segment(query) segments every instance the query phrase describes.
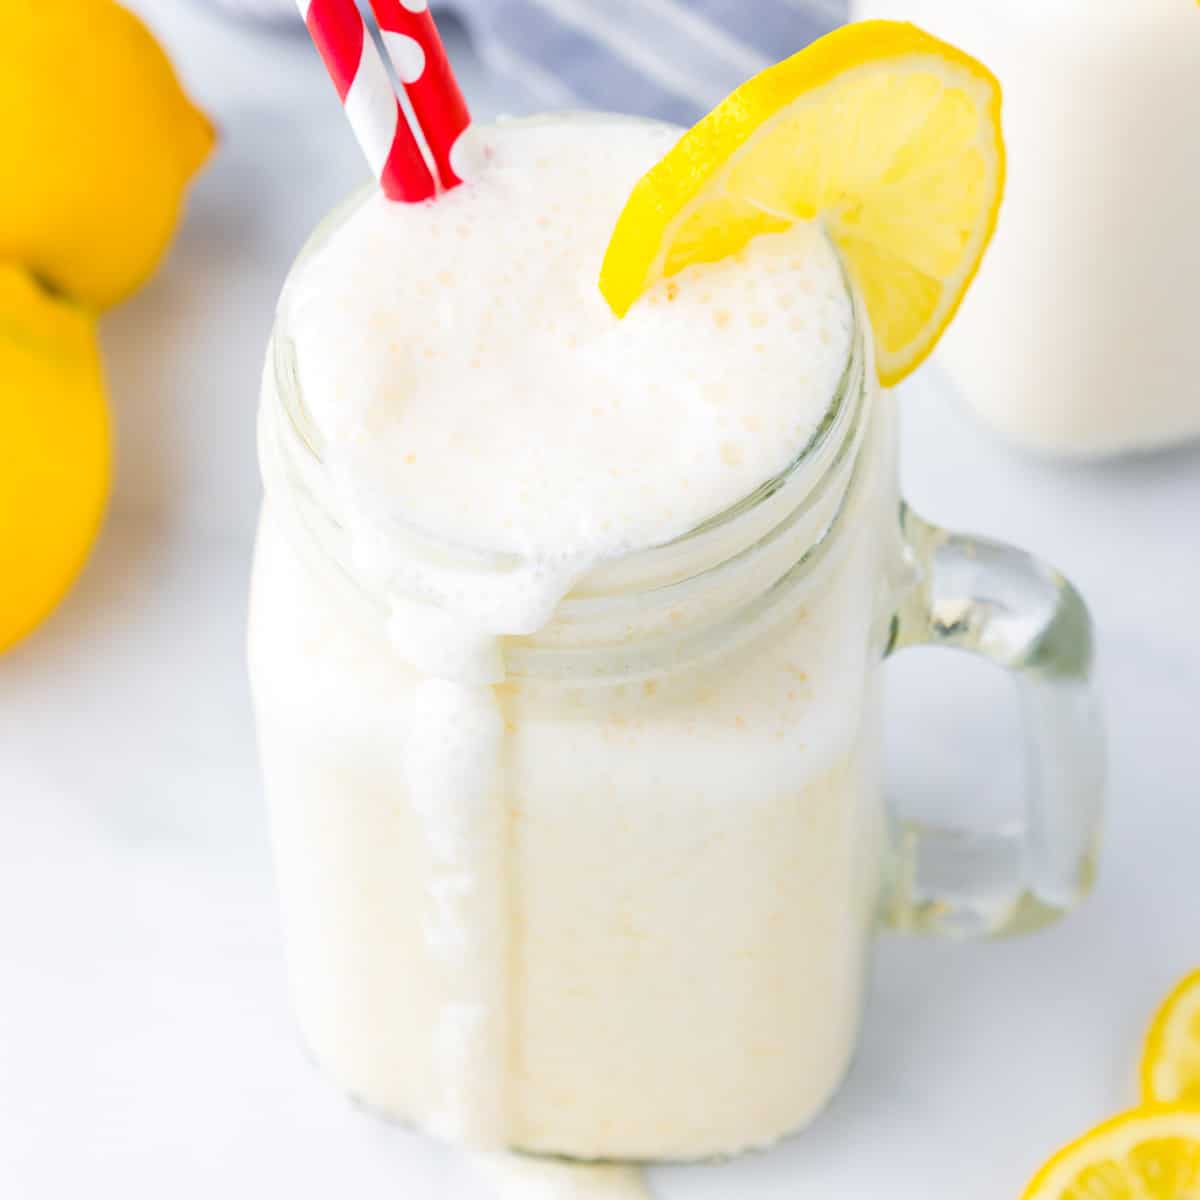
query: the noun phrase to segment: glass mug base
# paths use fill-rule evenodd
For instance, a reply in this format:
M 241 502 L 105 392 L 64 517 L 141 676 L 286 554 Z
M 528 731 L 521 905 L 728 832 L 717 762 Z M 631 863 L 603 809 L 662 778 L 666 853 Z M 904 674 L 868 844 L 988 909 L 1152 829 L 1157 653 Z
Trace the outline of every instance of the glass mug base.
M 776 1135 L 757 1139 L 750 1143 L 715 1151 L 683 1154 L 659 1153 L 602 1154 L 559 1151 L 534 1138 L 527 1144 L 519 1139 L 484 1145 L 473 1145 L 453 1137 L 410 1114 L 378 1103 L 370 1095 L 357 1091 L 325 1063 L 311 1045 L 299 1023 L 295 1028 L 300 1051 L 321 1080 L 340 1091 L 355 1110 L 385 1126 L 432 1138 L 439 1142 L 482 1155 L 504 1154 L 535 1164 L 544 1163 L 580 1168 L 604 1167 L 637 1169 L 661 1165 L 716 1165 L 767 1153 L 804 1135 L 821 1120 L 854 1070 L 860 1044 L 860 1021 L 856 1027 L 843 1065 L 827 1095 L 807 1115 Z

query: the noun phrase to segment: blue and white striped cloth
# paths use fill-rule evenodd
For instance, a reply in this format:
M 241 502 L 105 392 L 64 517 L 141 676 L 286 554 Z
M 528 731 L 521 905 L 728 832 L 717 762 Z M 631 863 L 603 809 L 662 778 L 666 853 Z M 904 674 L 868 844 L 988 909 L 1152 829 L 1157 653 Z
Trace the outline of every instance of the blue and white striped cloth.
M 690 124 L 751 75 L 799 49 L 846 19 L 846 0 L 436 0 L 434 4 L 463 18 L 483 59 L 527 92 L 531 108 L 574 107 L 616 109 Z
M 480 56 L 518 92 L 518 107 L 528 110 L 570 107 L 616 109 L 690 124 L 750 75 L 792 53 L 845 20 L 847 0 L 431 0 L 435 11 L 452 13 L 465 23 Z M 215 0 L 225 8 L 261 18 L 297 19 L 295 0 Z

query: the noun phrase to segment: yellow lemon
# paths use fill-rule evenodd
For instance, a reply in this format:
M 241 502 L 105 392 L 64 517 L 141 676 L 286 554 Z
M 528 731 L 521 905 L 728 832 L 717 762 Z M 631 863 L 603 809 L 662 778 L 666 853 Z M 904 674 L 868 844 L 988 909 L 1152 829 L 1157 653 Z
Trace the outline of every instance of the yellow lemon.
M 1063 1149 L 1044 1166 L 1025 1191 L 1022 1200 L 1198 1200 L 1200 1196 L 1200 1108 L 1180 1106 L 1151 1108 L 1129 1112 L 1106 1122 Z
M 0 264 L 0 581 L 0 651 L 30 631 L 58 602 L 82 566 L 99 526 L 110 485 L 110 431 L 93 316 L 45 293 L 22 269 Z
M 1183 979 L 1169 995 L 1156 1014 L 1147 1037 L 1141 1065 L 1141 1084 L 1143 1101 L 1147 1103 L 1172 1103 L 1182 1101 L 1200 1106 L 1200 969 Z
M 719 260 L 739 251 L 751 238 L 815 218 L 823 223 L 863 293 L 876 338 L 880 378 L 889 386 L 906 376 L 929 354 L 964 296 L 994 230 L 1003 191 L 1005 168 L 998 82 L 987 69 L 964 53 L 907 23 L 872 21 L 845 26 L 745 83 L 688 133 L 636 186 L 613 234 L 602 269 L 600 287 L 617 316 L 623 316 L 645 289 L 693 264 Z
M 178 223 L 184 186 L 207 157 L 215 138 L 210 122 L 185 96 L 169 60 L 142 21 L 111 0 L 6 0 L 0 50 L 0 260 L 22 263 L 54 288 L 94 308 L 108 307 L 128 295 L 152 273 Z

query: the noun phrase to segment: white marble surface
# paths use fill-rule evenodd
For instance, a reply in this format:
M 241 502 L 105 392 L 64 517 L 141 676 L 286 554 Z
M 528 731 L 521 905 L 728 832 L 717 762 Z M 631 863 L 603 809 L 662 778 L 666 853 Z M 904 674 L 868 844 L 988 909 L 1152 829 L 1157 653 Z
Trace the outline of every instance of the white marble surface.
M 257 374 L 275 292 L 306 230 L 363 172 L 307 44 L 244 31 L 183 0 L 141 0 L 196 94 L 223 125 L 222 149 L 194 193 L 188 224 L 164 272 L 141 296 L 105 321 L 105 343 L 120 432 L 121 480 L 112 519 L 84 579 L 56 618 L 0 664 L 0 1196 L 36 1200 L 83 1195 L 158 1198 L 270 1196 L 456 1200 L 483 1195 L 457 1155 L 354 1111 L 310 1067 L 297 1047 L 288 1013 L 242 659 L 244 596 L 257 489 L 252 440 Z M 909 495 L 929 517 L 1016 541 L 1053 560 L 1077 581 L 1096 611 L 1111 738 L 1112 786 L 1108 846 L 1097 894 L 1072 921 L 1030 940 L 956 947 L 888 938 L 881 943 L 861 1053 L 848 1085 L 816 1128 L 774 1152 L 729 1165 L 653 1171 L 652 1186 L 660 1200 L 781 1200 L 785 1197 L 1009 1200 L 1052 1146 L 1132 1099 L 1135 1050 L 1147 1012 L 1174 977 L 1200 962 L 1200 632 L 1200 447 L 1109 466 L 1059 467 L 1023 459 L 990 442 L 935 388 L 905 396 L 905 473 Z M 1009 696 L 987 670 L 917 653 L 893 666 L 893 756 L 906 788 L 989 800 L 1015 781 Z M 479 112 L 495 111 L 504 95 L 463 56 L 462 71 Z

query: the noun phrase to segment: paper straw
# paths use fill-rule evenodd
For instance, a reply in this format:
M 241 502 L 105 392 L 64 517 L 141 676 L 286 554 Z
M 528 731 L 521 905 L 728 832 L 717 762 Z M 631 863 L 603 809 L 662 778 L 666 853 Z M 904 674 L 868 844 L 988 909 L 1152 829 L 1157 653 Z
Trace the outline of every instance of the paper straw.
M 462 182 L 454 166 L 456 144 L 470 125 L 470 115 L 426 0 L 370 0 L 386 48 L 397 76 L 404 86 L 431 153 L 442 187 L 448 190 Z
M 354 0 L 297 0 L 298 6 L 340 98 L 357 139 L 376 178 L 389 199 L 412 203 L 427 200 L 437 194 L 435 182 L 394 90 L 383 61 L 369 35 Z

